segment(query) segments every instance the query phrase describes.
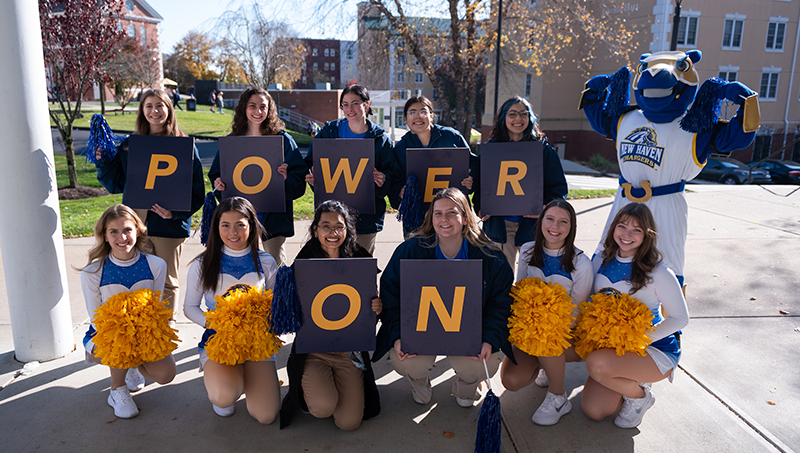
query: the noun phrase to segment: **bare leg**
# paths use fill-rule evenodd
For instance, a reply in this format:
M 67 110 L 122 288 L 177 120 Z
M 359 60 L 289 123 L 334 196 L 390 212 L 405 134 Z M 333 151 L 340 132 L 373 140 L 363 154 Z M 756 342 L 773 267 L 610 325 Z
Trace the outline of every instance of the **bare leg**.
M 244 369 L 243 365 L 237 365 L 231 366 L 221 364 L 212 360 L 208 360 L 204 366 L 204 381 L 208 394 L 209 400 L 215 405 L 221 408 L 227 408 L 234 404 L 244 392 Z
M 120 369 L 109 367 L 111 378 L 111 389 L 113 390 L 117 388 L 122 386 L 126 386 L 125 378 L 127 373 L 127 369 Z M 102 358 L 95 356 L 96 345 L 90 355 L 90 358 L 94 363 L 102 365 Z
M 545 371 L 549 380 L 549 392 L 555 395 L 560 395 L 564 394 L 564 388 L 565 370 L 566 358 L 565 354 L 553 357 L 539 357 L 538 359 L 542 367 Z
M 644 391 L 638 384 L 644 382 L 657 382 L 667 377 L 670 373 L 662 374 L 650 356 L 643 356 L 633 353 L 627 353 L 622 356 L 616 355 L 615 351 L 610 349 L 603 349 L 592 352 L 587 358 L 587 371 L 594 380 L 606 387 L 630 398 L 640 398 L 644 396 Z
M 143 376 L 162 385 L 166 384 L 172 381 L 176 375 L 176 366 L 174 358 L 171 353 L 164 358 L 158 361 L 145 363 L 139 366 L 138 369 Z
M 517 364 L 514 364 L 509 357 L 505 357 L 502 363 L 500 370 L 501 381 L 504 387 L 511 391 L 517 391 L 533 383 L 541 366 L 539 359 L 524 352 L 512 345 L 513 351 Z
M 585 415 L 589 418 L 596 421 L 601 421 L 606 417 L 614 414 L 618 412 L 623 402 L 622 395 L 605 387 L 590 377 L 588 377 L 583 390 L 581 400 L 582 409 Z
M 276 419 L 280 406 L 280 391 L 276 369 L 276 362 L 272 361 L 266 361 L 252 362 L 248 361 L 243 364 L 244 372 L 244 392 L 246 396 L 246 400 L 248 412 L 262 424 L 270 424 Z

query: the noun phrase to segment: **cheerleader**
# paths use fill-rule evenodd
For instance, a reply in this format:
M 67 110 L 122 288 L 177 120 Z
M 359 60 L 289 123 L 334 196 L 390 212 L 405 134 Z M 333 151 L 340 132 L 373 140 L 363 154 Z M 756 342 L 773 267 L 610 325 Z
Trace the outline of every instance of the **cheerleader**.
M 187 278 L 187 287 L 184 309 L 185 316 L 202 327 L 208 327 L 201 303 L 211 312 L 216 306 L 215 296 L 224 296 L 233 285 L 246 285 L 264 290 L 273 289 L 277 268 L 275 261 L 268 253 L 259 250 L 260 226 L 255 210 L 250 202 L 240 197 L 232 197 L 221 202 L 214 212 L 206 250 L 192 261 Z M 209 399 L 216 414 L 223 417 L 231 416 L 234 412 L 234 403 L 245 393 L 248 412 L 262 424 L 271 424 L 277 416 L 280 402 L 280 396 L 275 357 L 260 361 L 249 361 L 235 365 L 227 365 L 210 360 L 205 350 L 205 346 L 215 332 L 207 328 L 199 345 L 200 365 Z
M 88 264 L 81 271 L 81 284 L 87 310 L 93 320 L 83 340 L 88 363 L 102 363 L 102 357 L 96 356 L 96 346 L 93 341 L 96 331 L 94 323 L 95 312 L 110 297 L 118 293 L 146 289 L 153 291 L 163 291 L 167 265 L 162 259 L 144 252 L 144 246 L 147 235 L 145 226 L 131 208 L 123 205 L 116 205 L 107 209 L 97 222 L 94 230 L 95 244 L 89 251 Z M 144 363 L 136 368 L 122 369 L 110 367 L 111 385 L 108 403 L 118 418 L 131 418 L 137 416 L 139 411 L 130 394 L 145 387 L 145 378 L 163 385 L 172 381 L 176 374 L 176 364 L 171 353 L 158 361 Z

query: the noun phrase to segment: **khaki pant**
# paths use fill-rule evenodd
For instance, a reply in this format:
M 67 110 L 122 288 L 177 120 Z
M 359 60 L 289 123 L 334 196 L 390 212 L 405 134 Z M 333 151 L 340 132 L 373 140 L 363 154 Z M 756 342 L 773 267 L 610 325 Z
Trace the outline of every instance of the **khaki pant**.
M 394 347 L 390 351 L 390 361 L 395 370 L 409 381 L 414 391 L 422 403 L 428 403 L 432 395 L 430 376 L 436 357 L 432 355 L 413 357 L 400 361 L 395 352 Z M 481 381 L 486 380 L 486 373 L 482 362 L 465 356 L 448 356 L 449 361 L 457 376 L 451 391 L 452 396 L 476 400 L 480 399 L 477 388 Z M 495 352 L 487 361 L 489 375 L 493 376 L 498 370 L 500 363 L 499 352 Z
M 282 266 L 286 263 L 286 257 L 284 244 L 287 238 L 283 236 L 277 236 L 263 242 L 263 246 L 264 250 L 272 256 L 275 260 L 279 269 Z
M 518 222 L 511 222 L 506 220 L 505 222 L 507 239 L 505 243 L 501 244 L 503 253 L 510 265 L 513 272 L 516 274 L 517 266 L 517 258 L 520 247 L 515 246 L 515 239 L 519 224 Z
M 183 245 L 185 238 L 148 237 L 153 246 L 154 252 L 153 254 L 166 261 L 167 265 L 167 273 L 165 281 L 165 285 L 162 299 L 168 301 L 168 308 L 174 311 L 179 295 L 179 282 L 178 273 Z
M 376 244 L 376 237 L 378 233 L 373 233 L 369 234 L 357 234 L 356 242 L 367 250 L 371 254 L 369 255 L 374 255 Z
M 333 416 L 335 424 L 341 429 L 349 431 L 359 428 L 363 417 L 365 401 L 364 390 L 364 371 L 356 367 L 351 361 L 347 352 L 335 353 L 313 353 L 308 355 L 304 365 L 302 381 L 303 394 L 310 413 L 317 418 L 325 418 Z

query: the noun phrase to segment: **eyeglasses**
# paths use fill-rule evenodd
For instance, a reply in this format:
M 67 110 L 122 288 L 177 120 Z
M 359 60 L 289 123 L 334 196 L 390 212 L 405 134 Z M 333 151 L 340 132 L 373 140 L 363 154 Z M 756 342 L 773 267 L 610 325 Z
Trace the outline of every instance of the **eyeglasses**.
M 350 106 L 354 109 L 358 109 L 360 107 L 365 103 L 363 102 L 358 101 L 354 101 L 351 103 L 342 103 L 340 107 L 341 107 L 342 110 L 347 110 Z
M 425 109 L 423 109 L 419 111 L 415 110 L 409 110 L 406 115 L 410 118 L 419 117 L 417 116 L 423 117 L 427 117 L 432 113 Z
M 326 235 L 331 234 L 331 231 L 332 232 L 337 235 L 342 235 L 345 233 L 346 227 L 342 226 L 330 227 L 332 226 L 326 225 L 318 225 L 317 228 L 321 232 Z
M 530 112 L 526 110 L 527 111 L 521 111 L 519 112 L 511 110 L 507 112 L 507 116 L 512 119 L 516 119 L 519 115 L 521 118 L 526 119 L 530 117 Z

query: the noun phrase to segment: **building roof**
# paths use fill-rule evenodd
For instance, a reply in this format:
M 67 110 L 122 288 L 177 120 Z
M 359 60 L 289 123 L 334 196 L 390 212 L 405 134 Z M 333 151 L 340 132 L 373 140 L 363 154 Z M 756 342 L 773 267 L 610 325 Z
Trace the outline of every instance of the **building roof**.
M 149 15 L 151 19 L 154 19 L 154 22 L 159 22 L 163 21 L 163 17 L 150 5 L 144 0 L 131 0 L 134 2 L 145 12 Z

